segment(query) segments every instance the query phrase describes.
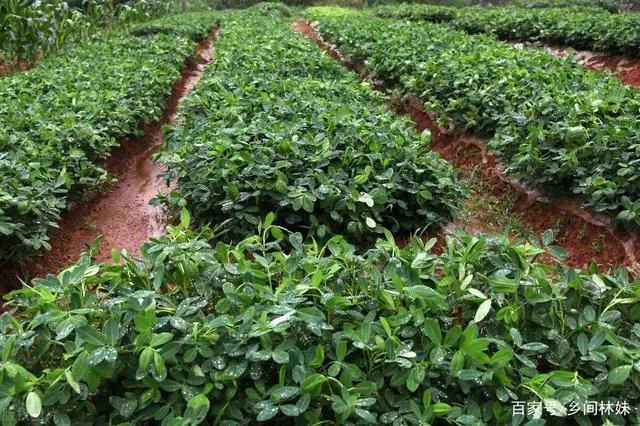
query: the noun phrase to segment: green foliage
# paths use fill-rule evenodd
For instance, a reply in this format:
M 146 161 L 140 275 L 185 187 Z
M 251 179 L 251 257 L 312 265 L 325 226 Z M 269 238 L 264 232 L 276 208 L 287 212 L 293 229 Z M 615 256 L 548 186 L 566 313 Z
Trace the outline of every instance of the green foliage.
M 539 9 L 533 10 L 513 8 L 457 8 L 423 5 L 396 5 L 377 7 L 373 13 L 382 17 L 418 19 L 434 22 L 447 22 L 453 27 L 473 34 L 480 33 L 493 34 L 503 39 L 537 41 L 564 44 L 577 49 L 587 49 L 636 56 L 640 55 L 640 14 L 630 13 L 613 14 L 597 9 Z
M 135 132 L 141 122 L 147 122 L 158 118 L 185 61 L 195 48 L 193 40 L 173 35 L 155 35 L 141 39 L 122 32 L 97 35 L 91 42 L 69 47 L 58 55 L 43 60 L 36 69 L 0 79 L 0 205 L 0 260 L 19 258 L 32 249 L 48 248 L 47 231 L 59 218 L 69 199 L 78 200 L 84 189 L 105 183 L 110 179 L 101 164 L 121 137 Z M 204 20 L 214 21 L 213 15 L 203 15 Z
M 226 15 L 216 43 L 216 57 L 195 89 L 181 102 L 179 119 L 166 140 L 161 159 L 169 168 L 169 177 L 177 176 L 179 189 L 169 200 L 184 205 L 185 201 L 200 223 L 217 223 L 230 217 L 228 238 L 240 239 L 269 211 L 276 212 L 275 223 L 323 238 L 334 233 L 346 233 L 358 241 L 374 239 L 384 226 L 395 230 L 413 230 L 448 221 L 464 195 L 449 164 L 426 150 L 430 134 L 418 135 L 409 123 L 387 112 L 381 95 L 325 55 L 311 42 L 295 32 L 288 23 L 268 15 L 264 4 L 244 13 Z
M 190 38 L 196 41 L 203 39 L 209 34 L 211 30 L 218 26 L 219 21 L 217 13 L 206 13 L 194 11 L 162 18 L 143 23 L 135 24 L 129 27 L 129 32 L 134 35 L 165 34 L 171 34 Z
M 595 7 L 607 10 L 611 12 L 616 12 L 620 10 L 620 2 L 617 0 L 511 0 L 509 5 L 512 6 L 524 8 L 563 8 L 570 7 L 593 8 Z
M 401 4 L 397 5 L 388 5 L 376 7 L 372 12 L 378 17 L 404 19 L 421 20 L 432 22 L 452 22 L 460 13 L 456 8 L 445 6 L 424 5 L 406 4 Z
M 490 135 L 489 147 L 500 153 L 510 172 L 534 185 L 544 185 L 552 192 L 584 194 L 587 203 L 597 211 L 608 213 L 623 223 L 636 227 L 640 224 L 639 146 L 640 140 L 640 93 L 607 73 L 587 71 L 575 61 L 555 57 L 535 49 L 519 49 L 485 36 L 472 36 L 444 25 L 395 20 L 385 20 L 341 9 L 315 8 L 307 12 L 308 17 L 319 21 L 319 30 L 329 40 L 337 44 L 344 55 L 353 60 L 363 62 L 376 78 L 384 79 L 423 99 L 427 110 L 436 114 L 442 124 Z
M 16 61 L 23 61 L 34 62 L 38 55 L 59 49 L 73 33 L 85 33 L 91 27 L 91 22 L 83 20 L 83 13 L 69 7 L 65 1 L 58 0 L 54 1 L 36 2 L 29 0 L 7 0 L 0 3 L 0 60 L 12 64 Z
M 473 0 L 365 0 L 367 6 L 372 7 L 380 6 L 385 5 L 390 5 L 403 7 L 407 4 L 427 4 L 433 6 L 435 5 L 438 6 L 467 7 L 475 5 L 474 4 Z
M 32 63 L 39 57 L 58 50 L 69 40 L 80 41 L 103 26 L 110 26 L 116 23 L 121 24 L 146 20 L 178 10 L 178 0 L 137 0 L 125 2 L 116 2 L 112 0 L 96 0 L 84 1 L 76 5 L 73 1 L 57 0 L 38 1 L 28 0 L 4 0 L 0 5 L 0 59 L 10 64 L 25 61 Z
M 190 0 L 147 0 L 117 1 L 115 3 L 113 21 L 118 24 L 122 24 L 135 23 L 183 11 L 183 7 L 190 4 Z M 196 0 L 192 3 L 198 3 Z M 196 15 L 191 16 L 196 17 Z
M 359 255 L 341 236 L 334 236 L 323 246 L 271 225 L 269 216 L 256 234 L 235 245 L 218 244 L 214 250 L 206 241 L 213 236 L 206 228 L 201 235 L 188 230 L 189 215 L 183 212 L 181 224 L 143 246 L 143 260 L 116 254 L 114 264 L 94 264 L 88 255 L 59 275 L 37 280 L 7 296 L 9 311 L 0 316 L 0 398 L 6 419 L 17 413 L 50 423 L 115 424 L 212 424 L 245 425 L 266 421 L 313 425 L 321 420 L 349 425 L 376 424 L 423 425 L 445 420 L 456 424 L 522 424 L 522 417 L 511 418 L 513 401 L 538 401 L 556 414 L 541 413 L 550 425 L 566 424 L 566 406 L 588 400 L 639 403 L 640 281 L 630 283 L 625 270 L 609 275 L 540 264 L 534 261 L 544 250 L 489 237 L 449 237 L 440 256 L 431 251 L 434 241 L 424 243 L 416 237 L 404 248 L 397 247 L 390 232 L 371 250 Z M 637 423 L 635 409 L 628 417 L 609 416 L 616 424 Z M 577 414 L 579 424 L 601 424 L 606 419 Z M 270 239 L 275 234 L 288 240 Z

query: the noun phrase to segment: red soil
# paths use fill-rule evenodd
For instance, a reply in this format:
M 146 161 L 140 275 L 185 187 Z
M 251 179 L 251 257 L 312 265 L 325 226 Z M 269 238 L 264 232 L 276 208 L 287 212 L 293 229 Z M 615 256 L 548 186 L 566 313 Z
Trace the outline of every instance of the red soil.
M 139 248 L 149 237 L 161 235 L 166 227 L 162 208 L 150 206 L 149 201 L 157 195 L 169 193 L 173 186 L 157 178 L 163 171 L 162 165 L 152 161 L 151 156 L 163 141 L 162 126 L 173 123 L 176 119 L 179 100 L 187 94 L 201 78 L 206 64 L 212 60 L 214 34 L 200 43 L 195 53 L 195 58 L 187 61 L 180 80 L 175 83 L 169 100 L 160 120 L 144 126 L 144 136 L 125 138 L 106 162 L 106 169 L 119 180 L 113 189 L 103 195 L 97 195 L 87 203 L 72 205 L 69 211 L 64 214 L 59 228 L 50 232 L 51 251 L 41 253 L 41 257 L 36 257 L 26 269 L 30 278 L 58 272 L 63 267 L 74 263 L 87 244 L 92 242 L 102 234 L 101 250 L 95 258 L 99 261 L 109 261 L 112 248 L 125 249 L 131 254 L 139 255 Z
M 494 195 L 500 196 L 514 190 L 519 194 L 514 213 L 518 214 L 519 220 L 538 235 L 553 227 L 559 231 L 556 235 L 556 242 L 570 253 L 563 263 L 576 267 L 584 267 L 594 261 L 602 265 L 615 266 L 624 264 L 634 271 L 640 271 L 640 244 L 637 240 L 637 236 L 614 230 L 609 224 L 608 219 L 594 215 L 580 208 L 579 200 L 570 199 L 562 200 L 548 200 L 541 191 L 528 189 L 515 180 L 506 177 L 496 155 L 486 150 L 483 141 L 467 133 L 455 134 L 438 126 L 434 118 L 425 112 L 420 101 L 416 99 L 407 99 L 403 105 L 389 104 L 396 113 L 409 114 L 418 131 L 430 129 L 432 141 L 430 148 L 449 161 L 465 175 L 469 177 L 471 170 L 480 171 L 480 176 L 473 175 L 483 181 L 483 187 L 488 187 Z M 307 37 L 315 41 L 335 59 L 363 78 L 369 78 L 369 74 L 361 64 L 351 63 L 342 56 L 336 47 L 324 41 L 317 33 L 312 26 L 305 22 L 296 22 L 293 27 Z M 444 228 L 445 233 L 456 227 L 461 227 L 471 233 L 496 231 L 488 228 L 487 223 L 477 220 L 471 223 L 455 222 Z M 374 82 L 376 89 L 386 92 L 381 82 Z M 442 245 L 442 237 L 440 241 L 436 248 Z
M 640 59 L 591 51 L 577 51 L 563 47 L 545 46 L 544 49 L 551 54 L 558 56 L 566 56 L 572 52 L 586 68 L 594 70 L 608 70 L 614 72 L 617 78 L 626 84 L 640 89 Z
M 30 64 L 29 62 L 22 60 L 18 60 L 14 58 L 12 61 L 8 61 L 5 57 L 0 57 L 0 77 L 7 76 L 15 72 L 19 72 L 26 71 L 32 68 L 35 64 L 38 61 L 43 57 L 42 52 L 37 52 L 35 59 L 34 64 Z
M 2 58 L 0 58 L 0 77 L 6 76 L 14 72 L 21 71 L 25 71 L 31 68 L 30 67 L 26 62 L 20 62 L 16 65 L 3 64 L 2 62 Z

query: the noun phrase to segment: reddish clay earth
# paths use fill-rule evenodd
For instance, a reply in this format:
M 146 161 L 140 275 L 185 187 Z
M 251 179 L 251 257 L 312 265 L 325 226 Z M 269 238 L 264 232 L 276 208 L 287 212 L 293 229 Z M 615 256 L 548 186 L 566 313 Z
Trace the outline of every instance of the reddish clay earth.
M 600 52 L 584 50 L 576 50 L 562 46 L 554 46 L 546 45 L 541 47 L 547 52 L 557 56 L 566 56 L 573 54 L 580 62 L 586 68 L 599 71 L 608 70 L 614 73 L 616 77 L 626 84 L 640 89 L 640 58 L 632 58 Z M 518 46 L 527 45 L 527 43 L 513 43 Z
M 35 64 L 38 61 L 43 57 L 42 52 L 37 52 L 35 59 L 34 64 L 30 64 L 29 62 L 23 60 L 19 61 L 15 59 L 11 62 L 12 61 L 7 61 L 5 57 L 0 57 L 0 77 L 6 76 L 15 72 L 20 72 L 28 70 L 32 68 Z
M 452 163 L 469 181 L 478 179 L 482 181 L 481 188 L 491 194 L 474 194 L 467 203 L 468 209 L 474 205 L 474 198 L 492 196 L 498 199 L 509 193 L 515 193 L 516 200 L 509 214 L 525 228 L 538 235 L 551 228 L 555 231 L 556 243 L 566 249 L 569 254 L 563 263 L 576 267 L 585 267 L 593 261 L 612 269 L 623 263 L 635 272 L 640 271 L 640 243 L 637 236 L 611 227 L 608 218 L 598 216 L 580 208 L 580 201 L 576 199 L 548 199 L 541 191 L 528 189 L 520 183 L 505 176 L 504 170 L 495 154 L 487 151 L 483 140 L 466 133 L 453 133 L 438 126 L 434 117 L 425 112 L 419 99 L 404 98 L 403 102 L 390 102 L 389 106 L 397 113 L 409 115 L 418 130 L 430 129 L 432 140 L 430 148 Z M 493 223 L 492 212 L 482 206 L 475 206 L 469 213 L 469 217 L 459 219 L 445 228 L 444 233 L 450 233 L 454 228 L 459 227 L 470 233 L 500 233 L 505 231 Z M 371 78 L 365 68 L 360 64 L 350 62 L 342 56 L 336 47 L 324 41 L 310 24 L 296 21 L 294 28 L 317 43 L 339 62 L 363 78 Z M 376 89 L 388 93 L 381 82 L 373 81 Z
M 544 47 L 546 51 L 558 56 L 565 56 L 571 52 L 576 56 L 585 67 L 596 70 L 609 70 L 615 73 L 616 77 L 626 84 L 640 89 L 640 59 L 636 59 L 628 58 L 623 56 L 611 55 L 605 53 L 589 51 L 569 51 L 565 48 Z
M 31 68 L 30 67 L 26 62 L 20 62 L 16 65 L 3 64 L 2 62 L 2 58 L 0 58 L 0 77 L 6 76 L 14 72 L 21 71 L 25 71 Z
M 81 252 L 86 251 L 86 245 L 102 235 L 101 249 L 95 257 L 97 261 L 107 261 L 111 259 L 112 248 L 125 249 L 129 254 L 140 255 L 139 248 L 151 236 L 158 236 L 163 233 L 166 223 L 162 208 L 148 205 L 156 195 L 169 193 L 172 187 L 158 177 L 164 170 L 162 165 L 151 160 L 152 153 L 163 143 L 162 126 L 173 123 L 177 116 L 178 105 L 181 98 L 187 95 L 202 77 L 206 65 L 212 61 L 214 33 L 209 37 L 201 41 L 193 57 L 188 60 L 182 72 L 181 79 L 174 84 L 170 98 L 160 120 L 143 127 L 144 136 L 124 138 L 106 162 L 106 168 L 118 181 L 106 194 L 97 194 L 87 203 L 73 205 L 63 216 L 58 228 L 50 232 L 51 251 L 42 253 L 27 266 L 25 279 L 58 272 L 64 267 L 76 262 Z

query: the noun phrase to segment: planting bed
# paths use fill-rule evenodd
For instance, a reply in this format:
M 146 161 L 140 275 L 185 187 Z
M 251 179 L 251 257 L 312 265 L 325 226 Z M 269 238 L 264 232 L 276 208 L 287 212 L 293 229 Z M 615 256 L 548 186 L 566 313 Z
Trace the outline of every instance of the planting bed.
M 570 192 L 584 195 L 586 203 L 599 213 L 609 213 L 618 221 L 635 228 L 639 219 L 635 212 L 640 205 L 635 169 L 638 160 L 635 146 L 640 137 L 640 92 L 624 85 L 614 78 L 572 66 L 565 61 L 534 50 L 520 50 L 485 37 L 467 35 L 440 25 L 396 21 L 390 23 L 353 12 L 319 9 L 309 11 L 308 16 L 320 20 L 320 31 L 352 60 L 362 61 L 375 77 L 397 84 L 405 91 L 424 100 L 428 109 L 436 114 L 441 124 L 492 135 L 488 147 L 500 153 L 511 174 L 535 186 L 541 185 L 559 194 Z
M 560 56 L 575 56 L 580 62 L 584 66 L 590 69 L 610 71 L 614 73 L 616 77 L 624 83 L 634 87 L 640 90 L 640 59 L 630 58 L 622 56 L 590 51 L 577 51 L 560 47 L 546 46 L 543 48 L 552 54 Z
M 69 48 L 59 55 L 43 59 L 35 69 L 0 79 L 0 151 L 0 262 L 21 259 L 31 251 L 49 247 L 48 232 L 56 223 L 69 202 L 81 199 L 85 190 L 108 183 L 111 178 L 101 164 L 117 144 L 117 139 L 135 132 L 139 124 L 159 118 L 170 93 L 173 82 L 178 79 L 185 60 L 195 49 L 195 43 L 187 38 L 163 34 L 139 37 L 121 33 L 106 33 L 97 36 L 94 41 Z M 209 14 L 210 25 L 216 24 Z
M 517 181 L 506 176 L 495 155 L 485 150 L 485 141 L 469 134 L 456 134 L 448 131 L 437 124 L 435 119 L 424 111 L 424 106 L 417 98 L 398 100 L 390 99 L 389 104 L 392 109 L 401 114 L 409 114 L 418 131 L 430 130 L 433 139 L 428 148 L 454 164 L 463 174 L 474 190 L 466 205 L 466 214 L 462 213 L 458 219 L 446 227 L 453 234 L 458 227 L 472 234 L 479 232 L 491 234 L 506 232 L 522 238 L 531 235 L 541 235 L 550 228 L 554 233 L 555 242 L 568 250 L 563 263 L 582 268 L 593 261 L 613 267 L 624 263 L 634 271 L 640 271 L 639 259 L 640 245 L 637 234 L 613 229 L 606 217 L 599 217 L 581 209 L 577 201 L 569 199 L 556 199 L 552 201 L 536 190 L 529 190 Z M 308 22 L 295 22 L 294 27 L 306 36 L 315 41 L 346 67 L 353 70 L 362 78 L 372 78 L 362 64 L 351 62 L 344 57 L 335 46 L 326 42 Z M 390 93 L 379 80 L 374 85 L 381 92 Z M 491 202 L 498 204 L 493 211 Z
M 251 21 L 229 19 L 222 28 L 216 59 L 200 83 L 181 105 L 180 119 L 169 135 L 161 157 L 169 169 L 169 177 L 177 177 L 179 190 L 168 198 L 173 205 L 185 202 L 198 221 L 216 223 L 229 219 L 226 238 L 242 238 L 267 212 L 276 211 L 276 223 L 294 230 L 301 230 L 323 240 L 336 233 L 346 233 L 362 243 L 371 242 L 381 235 L 383 226 L 395 232 L 408 232 L 447 222 L 459 206 L 464 192 L 457 182 L 450 165 L 423 148 L 429 140 L 428 131 L 420 137 L 409 124 L 386 111 L 381 96 L 319 51 L 313 44 L 297 35 L 282 21 L 255 23 Z
M 563 44 L 578 49 L 585 49 L 636 56 L 640 55 L 640 13 L 623 13 L 613 14 L 597 9 L 573 8 L 545 9 L 497 8 L 454 8 L 441 6 L 419 5 L 408 5 L 381 6 L 375 9 L 374 14 L 383 17 L 399 18 L 440 22 L 445 22 L 457 29 L 463 30 L 472 34 L 483 33 L 493 34 L 502 39 L 537 41 Z
M 178 103 L 197 83 L 204 73 L 204 66 L 210 62 L 213 54 L 213 34 L 200 42 L 193 56 L 182 70 L 182 77 L 174 84 L 171 95 L 160 119 L 143 127 L 143 136 L 124 138 L 107 161 L 105 169 L 117 179 L 117 183 L 103 194 L 95 194 L 92 201 L 74 205 L 64 214 L 58 228 L 50 231 L 51 250 L 34 259 L 24 269 L 27 277 L 41 276 L 61 270 L 65 266 L 75 263 L 86 244 L 94 241 L 101 235 L 100 246 L 94 256 L 97 261 L 106 261 L 110 259 L 112 249 L 126 250 L 133 255 L 140 256 L 140 247 L 149 237 L 164 234 L 166 219 L 162 208 L 150 206 L 150 201 L 159 195 L 169 193 L 171 187 L 159 177 L 164 171 L 162 165 L 151 160 L 154 152 L 163 144 L 162 126 L 170 125 L 176 120 Z

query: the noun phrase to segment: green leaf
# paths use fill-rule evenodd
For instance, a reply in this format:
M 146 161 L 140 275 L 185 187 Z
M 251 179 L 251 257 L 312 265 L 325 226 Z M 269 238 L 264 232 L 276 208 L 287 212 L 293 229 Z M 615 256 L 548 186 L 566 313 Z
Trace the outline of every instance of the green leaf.
M 418 285 L 414 286 L 405 288 L 407 292 L 413 295 L 424 298 L 431 298 L 433 297 L 438 298 L 442 297 L 437 291 L 431 288 L 424 285 Z
M 624 383 L 629 377 L 631 371 L 632 365 L 624 365 L 615 368 L 609 372 L 608 381 L 610 385 L 615 385 Z
M 261 422 L 269 420 L 273 418 L 278 412 L 279 408 L 276 406 L 270 406 L 263 409 L 259 412 L 257 417 L 257 421 Z
M 161 346 L 169 342 L 173 339 L 173 334 L 166 332 L 162 332 L 164 333 L 156 334 L 152 335 L 150 346 L 155 348 L 156 347 Z
M 290 399 L 299 394 L 299 387 L 289 386 L 284 386 L 277 389 L 273 391 L 272 396 L 273 399 L 278 402 Z
M 180 213 L 180 221 L 181 225 L 185 228 L 188 228 L 191 222 L 191 217 L 189 211 L 185 208 L 183 208 Z
M 441 402 L 440 402 L 433 404 L 433 411 L 435 416 L 439 417 L 444 416 L 450 412 L 452 408 L 449 404 Z
M 107 340 L 106 336 L 98 331 L 94 328 L 90 326 L 83 326 L 76 329 L 77 335 L 84 341 L 90 344 L 95 345 L 99 345 L 99 346 L 107 344 Z
M 492 299 L 488 299 L 479 305 L 479 306 L 475 314 L 474 321 L 474 322 L 478 323 L 484 319 L 490 311 L 491 307 Z
M 147 371 L 150 367 L 153 361 L 154 357 L 155 351 L 153 348 L 149 347 L 145 347 L 141 353 L 139 359 L 139 369 L 142 371 Z
M 74 378 L 72 375 L 71 371 L 67 370 L 65 370 L 65 376 L 67 380 L 67 382 L 74 391 L 79 394 L 81 393 L 81 389 L 79 384 Z
M 337 343 L 336 348 L 336 357 L 337 361 L 341 362 L 344 361 L 346 355 L 347 349 L 347 345 L 346 341 L 342 340 Z
M 326 377 L 320 374 L 316 373 L 306 378 L 302 383 L 300 388 L 302 392 L 309 393 L 313 392 L 326 381 L 328 380 Z
M 356 415 L 362 419 L 366 422 L 370 424 L 377 424 L 376 417 L 374 414 L 369 411 L 363 409 L 357 408 L 355 410 Z
M 27 413 L 33 418 L 37 418 L 41 415 L 42 411 L 42 405 L 40 396 L 36 393 L 32 391 L 27 394 L 25 405 L 26 405 Z
M 472 369 L 463 369 L 458 372 L 456 376 L 461 380 L 469 381 L 470 380 L 474 380 L 480 378 L 483 374 L 482 372 Z
M 265 229 L 271 226 L 275 217 L 275 214 L 272 212 L 270 212 L 266 215 L 263 226 Z
M 156 351 L 155 350 L 153 354 L 154 356 L 154 364 L 155 368 L 156 378 L 160 380 L 163 380 L 167 373 L 164 360 L 161 354 Z
M 458 351 L 456 352 L 455 352 L 452 358 L 450 366 L 450 371 L 451 375 L 455 376 L 464 368 L 465 358 L 464 354 L 462 352 Z
M 555 399 L 547 398 L 543 400 L 545 408 L 550 415 L 554 416 L 563 417 L 567 417 L 567 410 L 561 402 Z
M 199 394 L 191 398 L 187 403 L 188 413 L 186 417 L 190 419 L 192 424 L 196 425 L 201 423 L 205 420 L 210 408 L 210 401 L 205 395 Z
M 589 350 L 589 342 L 587 336 L 583 333 L 579 334 L 577 340 L 577 345 L 579 352 L 583 355 L 584 355 L 588 354 Z
M 284 415 L 291 417 L 296 417 L 303 413 L 297 405 L 288 404 L 280 405 L 280 409 Z
M 521 346 L 521 349 L 524 350 L 535 352 L 545 352 L 549 350 L 549 347 L 545 344 L 538 342 L 530 342 L 532 343 L 527 343 Z
M 105 323 L 105 332 L 107 339 L 107 344 L 114 346 L 117 344 L 120 332 L 120 328 L 116 320 L 111 318 Z
M 433 344 L 437 345 L 442 345 L 442 335 L 440 327 L 438 320 L 431 318 L 425 320 L 423 328 L 425 334 Z

